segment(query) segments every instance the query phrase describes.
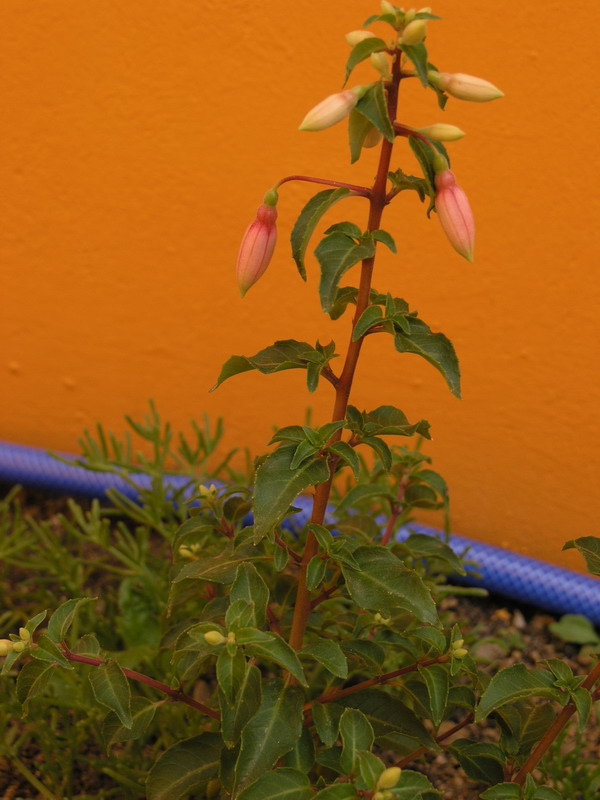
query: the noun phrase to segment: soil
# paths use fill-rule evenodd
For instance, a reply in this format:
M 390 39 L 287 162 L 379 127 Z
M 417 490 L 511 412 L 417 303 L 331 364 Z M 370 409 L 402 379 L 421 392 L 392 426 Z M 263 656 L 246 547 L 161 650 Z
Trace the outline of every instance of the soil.
M 534 666 L 544 659 L 561 658 L 569 664 L 575 674 L 586 674 L 593 658 L 579 647 L 566 643 L 550 634 L 549 626 L 556 618 L 538 609 L 521 606 L 500 597 L 480 598 L 450 597 L 443 601 L 442 608 L 456 613 L 461 620 L 464 632 L 475 631 L 479 644 L 471 648 L 477 657 L 489 663 L 491 672 L 518 663 Z M 446 800 L 477 800 L 483 788 L 468 780 L 456 762 L 446 753 L 428 755 L 409 767 L 425 773 Z M 47 795 L 36 792 L 31 784 L 11 761 L 0 754 L 0 800 L 17 800 L 28 798 L 46 800 Z M 23 493 L 27 512 L 40 519 L 47 519 L 65 510 L 65 498 L 34 492 Z M 596 716 L 592 713 L 586 729 L 585 742 L 579 752 L 580 760 L 600 761 L 600 725 Z M 106 776 L 90 770 L 81 773 L 75 793 L 93 798 L 97 792 L 115 785 Z M 470 738 L 485 741 L 498 741 L 498 730 L 493 726 L 473 725 L 464 728 L 444 743 L 449 744 L 456 738 Z M 20 751 L 21 764 L 35 776 L 41 754 L 29 746 Z M 563 745 L 565 752 L 573 748 L 576 725 L 572 725 Z M 456 722 L 442 723 L 440 734 L 452 727 Z M 8 488 L 0 485 L 0 497 L 4 496 Z M 575 797 L 564 800 L 579 800 Z

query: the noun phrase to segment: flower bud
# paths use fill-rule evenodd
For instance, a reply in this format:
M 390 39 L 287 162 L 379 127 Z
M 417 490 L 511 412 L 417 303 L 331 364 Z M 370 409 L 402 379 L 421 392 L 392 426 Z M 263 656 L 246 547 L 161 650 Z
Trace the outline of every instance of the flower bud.
M 391 767 L 384 770 L 381 774 L 377 782 L 377 789 L 390 789 L 396 786 L 401 776 L 401 769 L 398 767 Z
M 415 18 L 417 11 L 413 8 L 411 8 L 406 11 L 404 15 L 404 24 L 407 25 Z
M 218 630 L 212 630 L 204 633 L 204 639 L 206 643 L 212 646 L 217 646 L 222 644 L 226 642 L 226 637 L 222 635 Z
M 13 647 L 12 648 L 15 653 L 19 653 L 23 652 L 26 646 L 26 643 L 22 641 L 18 641 L 13 643 Z
M 461 648 L 464 643 L 464 639 L 460 638 L 462 639 L 456 639 L 452 644 L 452 648 L 455 649 Z
M 384 79 L 389 79 L 391 78 L 388 60 L 383 52 L 375 52 L 370 55 L 370 61 L 372 66 L 381 74 Z
M 14 649 L 14 644 L 11 640 L 7 639 L 0 639 L 0 657 L 5 656 Z
M 29 642 L 31 638 L 31 635 L 29 631 L 24 627 L 20 627 L 19 630 L 19 636 L 23 642 Z
M 436 170 L 435 183 L 436 190 L 435 203 L 439 219 L 446 236 L 455 250 L 469 261 L 473 261 L 474 233 L 474 221 L 471 209 L 466 194 L 456 183 L 454 173 L 447 168 L 442 171 L 438 169 L 439 161 L 434 160 L 434 166 Z
M 346 117 L 355 106 L 364 91 L 362 87 L 353 87 L 355 88 L 330 95 L 308 112 L 298 129 L 305 131 L 319 131 L 332 126 Z
M 352 47 L 356 46 L 359 43 L 369 38 L 375 38 L 375 34 L 369 31 L 363 30 L 354 30 L 345 35 L 345 38 L 348 44 Z
M 199 487 L 199 493 L 200 497 L 205 498 L 214 498 L 217 493 L 217 489 L 215 485 L 211 484 L 207 487 L 206 485 L 200 484 Z
M 396 7 L 392 3 L 387 0 L 381 0 L 380 4 L 381 14 L 389 14 L 396 15 Z
M 381 140 L 381 134 L 373 124 L 369 129 L 369 131 L 365 137 L 362 144 L 363 147 L 377 147 L 377 146 Z
M 236 272 L 238 284 L 243 297 L 251 286 L 255 284 L 265 271 L 270 262 L 275 247 L 277 236 L 276 222 L 277 216 L 277 211 L 274 205 L 263 203 L 258 209 L 256 219 L 248 226 L 241 243 L 237 261 Z M 206 495 L 200 495 L 205 496 L 215 488 L 211 486 Z
M 473 102 L 485 102 L 504 97 L 504 93 L 488 81 L 480 78 L 462 73 L 439 73 L 431 70 L 428 74 L 429 81 L 436 87 L 454 97 L 460 99 Z
M 416 45 L 423 41 L 427 32 L 427 20 L 417 19 L 412 21 L 405 27 L 399 40 L 400 44 L 410 45 Z
M 188 559 L 192 559 L 195 557 L 194 556 L 190 548 L 184 545 L 181 545 L 178 550 L 180 557 Z
M 227 638 L 227 643 L 230 644 L 235 644 L 236 640 L 235 633 L 231 631 L 231 632 L 228 633 Z
M 431 140 L 445 142 L 455 141 L 465 136 L 465 132 L 456 126 L 444 123 L 436 123 L 432 125 L 417 129 L 421 133 Z
M 468 653 L 468 650 L 465 648 L 459 648 L 455 650 L 454 650 L 453 654 L 455 658 L 461 659 L 465 657 Z

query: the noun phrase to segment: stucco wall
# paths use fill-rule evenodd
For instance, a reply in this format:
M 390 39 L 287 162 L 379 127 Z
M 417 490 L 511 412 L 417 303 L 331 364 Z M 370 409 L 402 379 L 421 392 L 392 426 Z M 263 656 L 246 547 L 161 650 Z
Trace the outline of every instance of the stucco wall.
M 338 87 L 347 50 L 343 37 L 378 6 L 367 0 L 260 0 L 32 0 L 4 0 L 0 5 L 2 40 L 0 183 L 0 370 L 0 438 L 55 448 L 73 449 L 79 430 L 99 419 L 118 430 L 124 413 L 141 414 L 150 395 L 177 427 L 204 411 L 226 417 L 230 445 L 244 441 L 260 453 L 274 424 L 300 422 L 307 402 L 301 374 L 243 375 L 207 395 L 221 364 L 231 353 L 250 354 L 278 338 L 347 341 L 349 320 L 333 325 L 320 310 L 316 296 L 317 268 L 313 261 L 307 286 L 299 282 L 286 242 L 293 219 L 313 189 L 295 183 L 281 192 L 279 248 L 266 277 L 241 301 L 232 275 L 239 241 L 265 190 L 284 174 L 306 173 L 367 184 L 374 174 L 375 151 L 350 168 L 343 124 L 317 136 L 296 131 L 304 112 Z M 352 399 L 360 408 L 393 402 L 413 418 L 428 417 L 435 439 L 428 449 L 452 486 L 454 528 L 460 533 L 560 563 L 579 565 L 578 557 L 559 552 L 565 538 L 595 533 L 600 515 L 598 336 L 598 109 L 595 84 L 600 5 L 594 0 L 569 5 L 539 0 L 502 7 L 487 0 L 439 0 L 433 8 L 445 21 L 430 25 L 429 52 L 439 68 L 485 76 L 503 89 L 507 99 L 482 106 L 450 100 L 444 119 L 468 131 L 467 138 L 452 146 L 453 166 L 472 203 L 477 219 L 476 263 L 470 266 L 449 248 L 436 220 L 427 221 L 415 195 L 404 194 L 383 219 L 400 246 L 400 257 L 381 253 L 376 284 L 407 298 L 432 326 L 450 336 L 461 356 L 465 399 L 454 400 L 433 368 L 415 358 L 396 355 L 386 337 L 369 337 Z M 430 95 L 415 83 L 401 90 L 401 119 L 422 126 L 443 118 Z M 328 419 L 332 394 L 325 384 L 311 400 L 318 422 Z M 355 199 L 329 219 L 364 218 L 364 204 Z M 396 164 L 416 173 L 409 150 L 400 143 Z

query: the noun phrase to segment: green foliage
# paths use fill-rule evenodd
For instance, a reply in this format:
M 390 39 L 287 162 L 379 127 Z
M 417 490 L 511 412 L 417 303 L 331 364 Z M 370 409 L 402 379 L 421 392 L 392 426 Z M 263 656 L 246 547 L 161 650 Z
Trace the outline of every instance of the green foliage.
M 588 536 L 572 540 L 565 543 L 562 550 L 576 549 L 581 553 L 585 560 L 588 571 L 594 575 L 600 576 L 600 537 Z

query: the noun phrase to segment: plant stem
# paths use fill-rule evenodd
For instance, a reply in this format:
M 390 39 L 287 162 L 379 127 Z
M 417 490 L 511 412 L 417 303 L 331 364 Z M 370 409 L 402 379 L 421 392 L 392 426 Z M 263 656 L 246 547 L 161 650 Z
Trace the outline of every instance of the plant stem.
M 295 650 L 301 649 L 310 610 L 310 593 L 306 584 L 306 573 L 308 564 L 318 551 L 318 543 L 314 534 L 309 530 L 306 540 L 298 582 L 298 587 L 289 642 Z M 393 142 L 383 139 L 377 172 L 373 186 L 368 195 L 370 204 L 368 227 L 370 231 L 378 229 L 387 200 L 386 196 L 387 180 L 393 147 Z M 364 336 L 356 341 L 352 341 L 352 333 L 342 371 L 337 382 L 332 421 L 344 420 L 352 384 Z M 375 256 L 362 261 L 360 280 L 355 313 L 352 322 L 352 332 L 360 317 L 369 304 L 371 282 Z M 311 522 L 319 524 L 323 523 L 333 479 L 333 469 L 330 478 L 315 487 Z M 390 120 L 395 121 L 398 99 L 398 93 L 401 77 L 400 66 L 401 54 L 398 50 L 393 63 L 392 81 L 388 84 L 387 95 L 387 107 Z M 338 441 L 341 437 L 341 429 L 332 437 L 331 442 Z
M 553 742 L 576 710 L 575 704 L 571 701 L 561 710 L 540 741 L 532 752 L 527 760 L 512 781 L 523 786 L 527 776 L 537 765 Z M 591 690 L 595 684 L 600 678 L 600 660 L 581 684 L 581 688 Z M 595 697 L 596 693 L 592 696 Z
M 182 692 L 141 673 L 122 667 L 121 668 L 126 677 L 144 683 L 149 686 L 168 695 L 174 700 L 182 702 L 216 720 L 220 719 L 219 713 L 208 707 L 198 702 L 188 695 Z M 61 643 L 62 653 L 68 661 L 97 666 L 102 666 L 108 662 L 102 659 L 79 655 L 70 651 L 64 643 Z
M 372 190 L 367 187 L 360 186 L 343 182 L 300 175 L 292 175 L 284 178 L 277 182 L 274 188 L 276 189 L 284 183 L 294 181 L 302 181 L 314 183 L 331 186 L 339 188 L 347 188 L 356 194 L 370 198 Z
M 442 742 L 469 724 L 473 722 L 474 716 L 471 712 L 467 717 L 444 733 L 436 737 L 436 742 L 440 743 Z M 404 757 L 394 764 L 394 766 L 402 768 L 409 764 L 429 751 L 429 748 L 423 746 Z
M 346 688 L 323 695 L 308 703 L 304 707 L 305 711 L 309 710 L 315 703 L 323 703 L 332 702 L 346 696 L 363 690 L 371 687 L 383 684 L 399 676 L 418 671 L 420 667 L 426 667 L 436 664 L 443 663 L 449 660 L 449 656 L 446 654 L 427 660 L 420 660 L 413 664 L 388 673 L 383 674 Z
M 396 502 L 394 504 L 387 524 L 381 542 L 382 545 L 387 545 L 392 535 L 395 523 L 403 510 L 403 501 L 406 491 L 410 474 L 408 470 L 404 470 L 399 485 Z

